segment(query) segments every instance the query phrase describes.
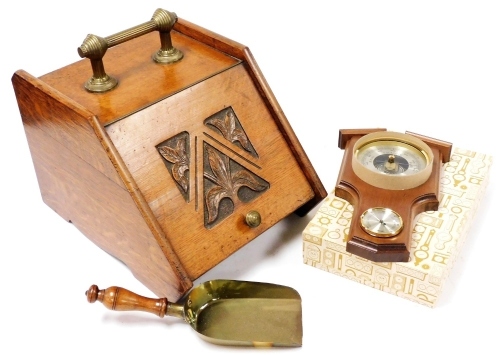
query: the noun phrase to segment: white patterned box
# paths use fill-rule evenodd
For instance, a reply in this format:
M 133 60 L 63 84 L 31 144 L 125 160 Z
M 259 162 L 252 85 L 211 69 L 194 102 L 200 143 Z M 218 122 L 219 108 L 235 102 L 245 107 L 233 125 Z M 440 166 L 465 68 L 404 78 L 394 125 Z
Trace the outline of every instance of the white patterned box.
M 440 183 L 439 210 L 434 212 L 427 212 L 417 215 L 413 229 L 410 262 L 384 263 L 376 263 L 346 252 L 346 240 L 350 226 L 353 208 L 349 203 L 331 193 L 324 201 L 315 215 L 303 232 L 303 260 L 306 264 L 418 303 L 430 307 L 434 307 L 443 288 L 444 283 L 465 240 L 470 226 L 487 184 L 492 157 L 484 154 L 457 148 L 452 151 L 450 162 L 444 164 Z

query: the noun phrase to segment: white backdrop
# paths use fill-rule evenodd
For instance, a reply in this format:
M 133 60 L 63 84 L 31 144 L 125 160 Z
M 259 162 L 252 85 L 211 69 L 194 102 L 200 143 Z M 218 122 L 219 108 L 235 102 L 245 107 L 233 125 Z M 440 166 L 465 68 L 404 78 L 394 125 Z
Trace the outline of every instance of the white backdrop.
M 452 272 L 438 307 L 430 309 L 302 264 L 301 232 L 316 210 L 303 218 L 290 216 L 196 281 L 223 278 L 271 282 L 295 287 L 303 297 L 303 347 L 284 351 L 295 353 L 412 354 L 498 350 L 498 255 L 500 251 L 498 215 L 493 201 L 498 200 L 496 159 L 499 154 L 496 124 L 500 115 L 500 4 L 495 1 L 252 1 L 142 1 L 126 3 L 88 0 L 84 2 L 26 1 L 5 3 L 0 13 L 3 44 L 0 87 L 3 109 L 1 136 L 2 165 L 0 181 L 3 210 L 0 249 L 2 354 L 26 354 L 44 352 L 55 354 L 120 353 L 124 354 L 231 353 L 252 353 L 264 350 L 221 347 L 202 341 L 188 325 L 177 319 L 160 319 L 148 314 L 111 312 L 100 305 L 88 305 L 83 292 L 94 282 L 102 288 L 116 284 L 150 297 L 154 295 L 134 278 L 124 265 L 101 250 L 42 202 L 10 79 L 15 70 L 22 69 L 37 77 L 81 59 L 76 50 L 88 33 L 107 36 L 148 20 L 157 7 L 176 12 L 178 16 L 249 47 L 328 192 L 334 187 L 343 152 L 337 146 L 338 129 L 383 127 L 401 132 L 406 130 L 453 142 L 455 146 L 494 155 L 490 184 L 465 246 Z M 349 306 L 362 300 L 357 308 Z

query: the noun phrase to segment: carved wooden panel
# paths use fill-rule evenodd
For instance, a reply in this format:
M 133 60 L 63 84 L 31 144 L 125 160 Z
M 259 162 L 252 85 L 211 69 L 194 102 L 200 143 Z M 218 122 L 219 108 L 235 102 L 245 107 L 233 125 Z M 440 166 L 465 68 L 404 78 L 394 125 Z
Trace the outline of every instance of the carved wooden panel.
M 180 192 L 184 197 L 186 201 L 189 201 L 189 175 L 188 173 L 190 160 L 188 152 L 189 152 L 189 134 L 186 132 L 182 132 L 177 135 L 169 139 L 157 146 L 158 151 L 164 159 L 165 164 L 173 179 L 175 181 Z
M 205 219 L 205 227 L 210 228 L 218 223 L 233 212 L 236 206 L 242 203 L 248 203 L 269 188 L 269 183 L 214 148 L 207 143 L 204 143 L 204 167 L 203 171 L 204 181 L 204 197 Z
M 159 223 L 165 231 L 173 248 L 191 277 L 197 277 L 311 199 L 314 194 L 303 171 L 295 159 L 293 153 L 243 65 L 239 65 L 173 96 L 168 97 L 144 109 L 106 126 L 106 130 Z M 259 227 L 251 227 L 245 223 L 245 215 L 256 209 L 263 219 Z
M 269 183 L 247 168 L 238 163 L 235 159 L 231 159 L 209 143 L 203 142 L 203 158 L 202 167 L 195 166 L 199 163 L 194 161 L 195 168 L 190 170 L 190 145 L 189 140 L 190 136 L 188 132 L 182 132 L 162 142 L 157 147 L 158 151 L 163 158 L 165 165 L 185 200 L 189 203 L 191 175 L 198 171 L 203 171 L 203 192 L 204 224 L 206 228 L 211 228 L 235 211 L 235 207 L 243 203 L 248 203 L 269 188 Z M 234 149 L 243 149 L 249 152 L 253 157 L 259 157 L 245 133 L 232 108 L 228 107 L 205 120 L 205 127 L 215 127 L 224 139 L 218 142 L 223 145 L 235 145 Z M 236 159 L 244 159 L 240 156 L 236 155 Z M 195 190 L 199 188 L 197 184 Z
M 205 125 L 213 129 L 224 137 L 224 139 L 249 152 L 255 157 L 258 157 L 258 155 L 246 134 L 232 107 L 228 107 L 213 115 L 205 120 Z

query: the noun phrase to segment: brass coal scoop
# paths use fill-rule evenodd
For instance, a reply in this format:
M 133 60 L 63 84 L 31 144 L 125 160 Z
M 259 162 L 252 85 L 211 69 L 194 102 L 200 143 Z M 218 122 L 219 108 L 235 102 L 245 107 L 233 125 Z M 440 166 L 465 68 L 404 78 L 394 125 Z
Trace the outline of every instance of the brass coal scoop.
M 100 291 L 96 285 L 92 285 L 86 293 L 87 299 L 91 304 L 97 300 L 103 303 L 108 309 L 120 311 L 129 311 L 133 310 L 149 312 L 161 317 L 166 315 L 184 319 L 204 339 L 212 343 L 224 345 L 255 346 L 263 347 L 282 346 L 302 346 L 302 315 L 300 295 L 292 288 L 275 284 L 228 280 L 211 280 L 203 283 L 192 289 L 185 297 L 182 303 L 171 303 L 165 298 L 156 299 L 143 297 L 125 289 L 114 286 Z

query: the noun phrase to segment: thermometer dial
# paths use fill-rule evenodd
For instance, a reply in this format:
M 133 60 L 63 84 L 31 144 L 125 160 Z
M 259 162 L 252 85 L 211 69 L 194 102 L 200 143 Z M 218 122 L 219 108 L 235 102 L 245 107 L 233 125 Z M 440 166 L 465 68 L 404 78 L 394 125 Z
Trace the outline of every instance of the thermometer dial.
M 376 237 L 392 237 L 400 233 L 403 227 L 403 220 L 399 214 L 390 208 L 377 207 L 375 208 L 370 208 L 363 213 L 360 218 L 361 227 L 369 234 Z

